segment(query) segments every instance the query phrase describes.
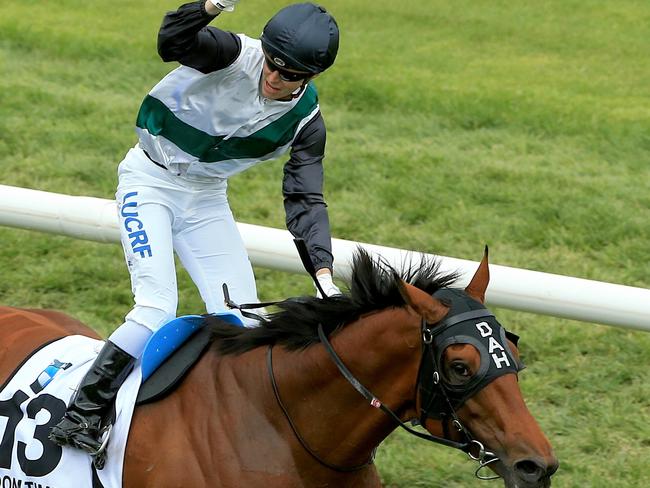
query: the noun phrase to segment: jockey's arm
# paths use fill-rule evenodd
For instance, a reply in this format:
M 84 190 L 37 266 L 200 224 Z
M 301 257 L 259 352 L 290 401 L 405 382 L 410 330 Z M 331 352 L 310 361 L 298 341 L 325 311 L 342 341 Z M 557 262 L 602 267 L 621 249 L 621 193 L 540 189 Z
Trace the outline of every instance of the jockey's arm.
M 233 33 L 224 31 L 208 25 L 221 12 L 211 13 L 218 9 L 210 2 L 201 1 L 184 4 L 175 11 L 169 12 L 165 15 L 158 34 L 158 52 L 163 61 L 176 61 L 205 73 L 222 69 L 230 65 L 238 57 L 241 47 L 240 39 Z
M 306 242 L 310 257 L 318 274 L 331 273 L 333 260 L 331 249 L 331 238 L 327 206 L 323 197 L 323 167 L 322 163 L 324 156 L 326 133 L 324 122 L 319 112 L 299 133 L 294 142 L 289 160 L 284 167 L 283 193 L 287 227 L 294 237 L 303 238 Z

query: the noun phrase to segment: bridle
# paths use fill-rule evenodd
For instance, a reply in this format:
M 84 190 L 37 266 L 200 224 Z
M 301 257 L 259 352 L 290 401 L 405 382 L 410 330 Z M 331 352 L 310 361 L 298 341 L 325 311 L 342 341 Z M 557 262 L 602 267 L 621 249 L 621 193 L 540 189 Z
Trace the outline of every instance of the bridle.
M 411 434 L 431 442 L 460 450 L 466 453 L 469 458 L 480 463 L 474 475 L 481 480 L 497 479 L 499 475 L 482 475 L 480 470 L 500 460 L 493 452 L 486 450 L 483 444 L 474 438 L 461 421 L 456 412 L 462 403 L 498 376 L 512 372 L 517 373 L 523 366 L 517 361 L 506 344 L 514 365 L 510 368 L 504 368 L 496 374 L 488 375 L 489 370 L 482 369 L 478 372 L 483 375 L 463 392 L 462 398 L 457 398 L 457 391 L 445 382 L 441 370 L 441 360 L 442 352 L 438 338 L 443 338 L 445 343 L 458 343 L 469 342 L 476 346 L 478 341 L 466 336 L 452 335 L 451 330 L 478 319 L 491 320 L 493 325 L 499 327 L 515 344 L 518 337 L 505 331 L 494 319 L 494 315 L 482 305 L 476 309 L 452 315 L 453 306 L 446 318 L 435 324 L 429 324 L 422 317 L 421 326 L 422 354 L 416 386 L 416 397 L 420 397 L 420 419 L 411 421 L 413 425 L 419 424 L 424 425 L 427 418 L 441 419 L 443 427 L 443 437 L 417 431 L 407 425 L 389 408 L 385 405 L 352 374 L 338 355 L 324 332 L 322 325 L 318 325 L 318 336 L 332 360 L 346 380 L 374 407 L 381 410 L 390 417 L 402 428 Z M 267 349 L 267 368 L 276 400 L 297 439 L 303 447 L 317 462 L 330 469 L 340 472 L 350 472 L 362 469 L 374 462 L 374 450 L 369 459 L 361 464 L 348 467 L 331 464 L 320 457 L 306 442 L 297 429 L 280 397 L 273 370 L 272 345 Z M 461 442 L 449 438 L 449 423 L 461 434 Z M 432 387 L 425 383 L 427 377 L 432 381 Z M 463 293 L 467 300 L 473 300 Z M 484 347 L 479 344 L 479 352 Z

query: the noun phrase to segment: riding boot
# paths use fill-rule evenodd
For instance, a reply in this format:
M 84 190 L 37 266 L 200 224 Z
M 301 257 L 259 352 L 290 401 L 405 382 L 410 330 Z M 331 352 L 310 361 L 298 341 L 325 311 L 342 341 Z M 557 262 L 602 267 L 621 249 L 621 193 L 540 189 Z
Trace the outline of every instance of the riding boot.
M 51 429 L 49 436 L 50 440 L 61 446 L 67 445 L 81 449 L 91 454 L 97 454 L 102 446 L 101 436 L 103 428 L 119 389 L 132 369 L 135 359 L 110 341 L 106 342 L 90 369 L 83 378 L 71 401 L 66 412 L 60 422 Z

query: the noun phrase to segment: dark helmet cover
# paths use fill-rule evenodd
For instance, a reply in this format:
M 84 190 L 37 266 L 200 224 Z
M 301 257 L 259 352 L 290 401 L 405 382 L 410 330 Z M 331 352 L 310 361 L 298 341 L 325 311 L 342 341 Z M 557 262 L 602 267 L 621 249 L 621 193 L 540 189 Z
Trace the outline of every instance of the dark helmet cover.
M 264 28 L 261 38 L 262 46 L 265 53 L 279 66 L 294 70 L 316 74 L 325 70 L 333 64 L 338 50 L 339 42 L 339 33 L 338 26 L 335 20 L 323 7 L 310 3 L 300 3 L 287 6 L 270 19 Z

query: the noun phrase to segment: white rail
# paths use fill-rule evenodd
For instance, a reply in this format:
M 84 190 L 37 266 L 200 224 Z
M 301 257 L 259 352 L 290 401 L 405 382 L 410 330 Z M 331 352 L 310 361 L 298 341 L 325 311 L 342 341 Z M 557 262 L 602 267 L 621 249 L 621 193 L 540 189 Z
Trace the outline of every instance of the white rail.
M 646 289 L 508 267 L 490 264 L 491 279 L 486 299 L 490 305 L 589 322 L 650 331 L 650 290 Z M 0 225 L 47 232 L 100 242 L 119 242 L 119 233 L 115 201 L 81 196 L 72 196 L 22 188 L 0 185 Z M 241 223 L 237 223 L 253 265 L 295 273 L 304 273 L 290 234 L 286 231 Z M 345 278 L 349 276 L 352 253 L 359 245 L 386 258 L 393 266 L 400 267 L 408 257 L 410 251 L 338 239 L 333 239 L 336 275 Z M 442 271 L 455 270 L 461 272 L 461 283 L 468 282 L 479 263 L 439 255 Z M 415 253 L 410 257 L 418 260 L 419 254 Z

